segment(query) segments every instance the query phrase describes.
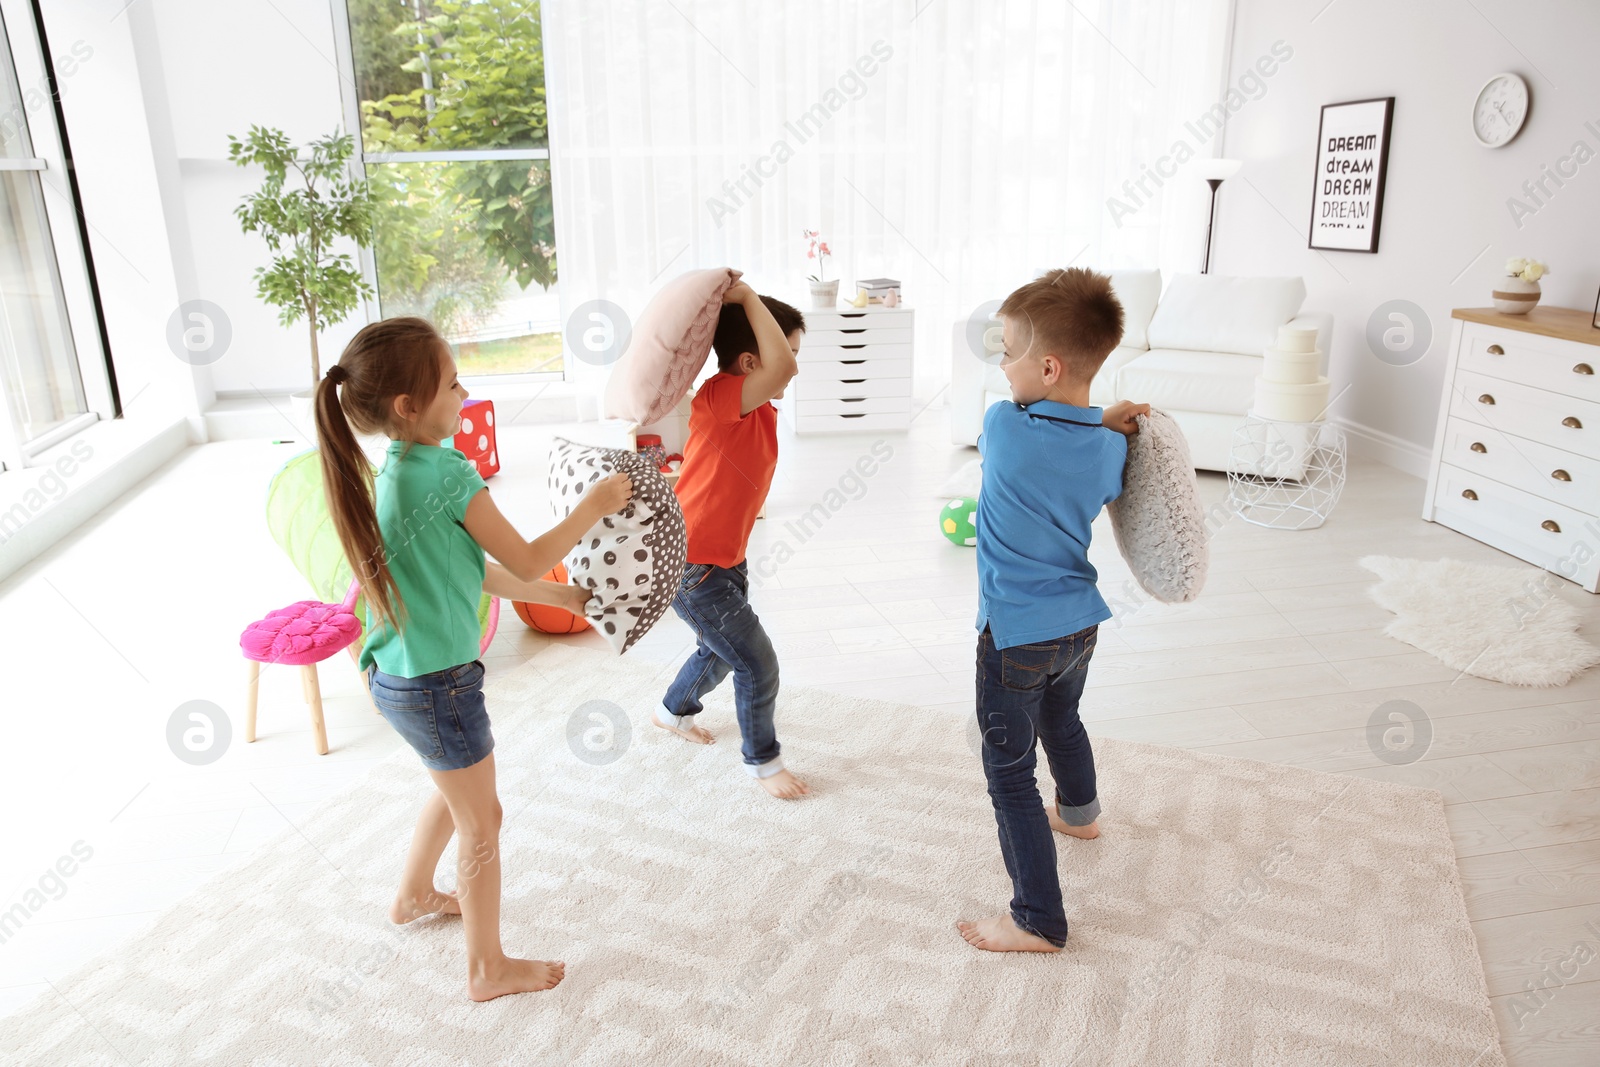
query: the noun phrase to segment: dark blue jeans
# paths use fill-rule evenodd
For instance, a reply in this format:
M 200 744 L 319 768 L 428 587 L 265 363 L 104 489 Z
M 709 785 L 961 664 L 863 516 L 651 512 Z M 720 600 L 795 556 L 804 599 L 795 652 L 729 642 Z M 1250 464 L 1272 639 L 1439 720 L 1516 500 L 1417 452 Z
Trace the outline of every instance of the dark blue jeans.
M 1068 929 L 1057 870 L 1054 837 L 1036 785 L 1036 741 L 1042 743 L 1057 789 L 1057 812 L 1068 825 L 1083 826 L 1095 821 L 1100 812 L 1091 744 L 1077 712 L 1096 638 L 1098 625 L 1073 634 L 1046 642 L 997 649 L 987 627 L 980 635 L 977 652 L 977 712 L 982 738 L 982 759 L 1005 865 L 1015 888 L 1010 912 L 1017 926 L 1058 946 L 1065 945 Z
M 662 702 L 666 710 L 675 716 L 696 715 L 702 710 L 701 698 L 715 688 L 731 673 L 734 677 L 736 714 L 743 741 L 742 754 L 747 771 L 756 777 L 768 777 L 783 770 L 774 722 L 779 683 L 778 661 L 773 646 L 748 601 L 747 564 L 742 561 L 733 568 L 688 563 L 672 605 L 677 615 L 692 627 L 698 637 L 696 650 L 682 666 Z

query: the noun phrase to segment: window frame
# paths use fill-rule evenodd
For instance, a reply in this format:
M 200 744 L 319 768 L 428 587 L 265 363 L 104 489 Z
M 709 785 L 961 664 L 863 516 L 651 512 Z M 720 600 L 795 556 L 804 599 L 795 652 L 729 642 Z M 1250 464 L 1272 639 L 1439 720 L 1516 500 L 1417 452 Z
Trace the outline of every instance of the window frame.
M 0 77 L 12 78 L 17 88 L 21 123 L 31 153 L 29 157 L 0 160 L 0 169 L 37 172 L 46 233 L 54 263 L 51 283 L 65 313 L 87 410 L 35 439 L 24 440 L 7 404 L 0 403 L 0 470 L 11 471 L 35 465 L 41 454 L 78 435 L 96 423 L 113 419 L 120 413 L 112 371 L 104 343 L 101 317 L 94 291 L 87 248 L 80 222 L 81 210 L 70 175 L 65 138 L 59 124 L 57 77 L 45 55 L 45 37 L 31 0 L 0 0 Z M 47 104 L 31 109 L 26 101 L 30 86 L 47 87 Z

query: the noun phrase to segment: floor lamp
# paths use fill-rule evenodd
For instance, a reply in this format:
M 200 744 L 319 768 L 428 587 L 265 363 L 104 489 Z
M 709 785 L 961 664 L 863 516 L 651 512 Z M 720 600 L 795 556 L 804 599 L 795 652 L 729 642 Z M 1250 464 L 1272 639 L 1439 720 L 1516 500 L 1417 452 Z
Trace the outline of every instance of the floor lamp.
M 1242 161 L 1220 158 L 1200 160 L 1196 165 L 1199 173 L 1206 181 L 1211 191 L 1204 259 L 1201 274 L 1208 273 L 1213 230 L 1214 226 L 1217 190 L 1224 181 L 1235 174 L 1242 165 Z

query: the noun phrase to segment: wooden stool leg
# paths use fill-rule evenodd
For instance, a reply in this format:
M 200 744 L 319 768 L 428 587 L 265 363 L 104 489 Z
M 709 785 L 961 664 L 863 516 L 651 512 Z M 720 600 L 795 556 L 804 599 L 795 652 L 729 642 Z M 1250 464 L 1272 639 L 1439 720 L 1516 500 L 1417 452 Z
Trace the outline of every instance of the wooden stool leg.
M 260 662 L 253 660 L 247 660 L 248 670 L 246 722 L 245 727 L 245 742 L 252 742 L 256 741 L 257 715 L 260 669 Z
M 316 668 L 315 664 L 307 664 L 302 667 L 302 677 L 308 696 L 317 754 L 327 754 L 329 750 Z

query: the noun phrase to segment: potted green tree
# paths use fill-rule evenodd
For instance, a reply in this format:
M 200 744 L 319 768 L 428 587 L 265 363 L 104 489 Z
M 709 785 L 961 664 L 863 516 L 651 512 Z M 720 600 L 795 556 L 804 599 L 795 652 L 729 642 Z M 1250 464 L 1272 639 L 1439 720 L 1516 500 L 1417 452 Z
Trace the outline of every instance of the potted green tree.
M 259 165 L 267 173 L 260 190 L 245 197 L 234 210 L 245 233 L 258 232 L 274 253 L 270 266 L 255 270 L 258 297 L 279 309 L 279 322 L 287 327 L 305 317 L 309 329 L 311 378 L 309 388 L 293 395 L 298 415 L 305 416 L 321 373 L 317 333 L 343 320 L 372 289 L 348 253 L 334 253 L 333 246 L 343 237 L 363 248 L 372 242 L 372 202 L 366 182 L 351 178 L 347 165 L 353 151 L 353 137 L 334 133 L 297 148 L 281 130 L 252 126 L 243 140 L 229 136 L 229 158 L 240 166 Z

